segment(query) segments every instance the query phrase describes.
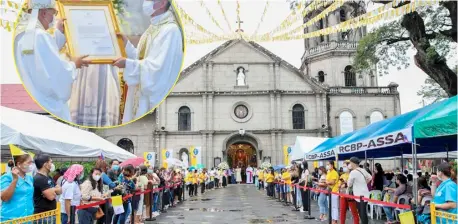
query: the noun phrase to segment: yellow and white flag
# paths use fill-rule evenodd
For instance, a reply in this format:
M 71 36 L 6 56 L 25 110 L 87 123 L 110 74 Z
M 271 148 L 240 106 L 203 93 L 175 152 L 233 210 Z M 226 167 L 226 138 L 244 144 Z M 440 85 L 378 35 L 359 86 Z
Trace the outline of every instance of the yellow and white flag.
M 122 196 L 115 196 L 111 198 L 112 200 L 112 204 L 114 212 L 115 215 L 116 213 L 116 215 L 124 213 L 123 203 L 122 198 Z
M 173 149 L 162 149 L 162 167 L 167 168 L 168 168 L 168 165 L 167 160 L 171 158 L 172 158 L 173 153 Z
M 197 167 L 198 164 L 202 164 L 201 157 L 202 157 L 201 146 L 192 146 L 190 147 L 191 157 L 191 166 Z
M 285 145 L 283 146 L 284 160 L 284 165 L 288 165 L 290 163 L 290 159 L 289 158 L 292 151 L 292 147 L 287 145 Z

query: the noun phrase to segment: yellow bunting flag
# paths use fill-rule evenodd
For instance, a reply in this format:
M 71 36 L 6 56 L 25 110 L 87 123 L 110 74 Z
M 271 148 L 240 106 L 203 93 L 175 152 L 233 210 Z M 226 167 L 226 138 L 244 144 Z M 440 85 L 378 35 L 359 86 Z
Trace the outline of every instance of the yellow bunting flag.
M 114 212 L 116 215 L 124 213 L 123 203 L 122 198 L 121 196 L 115 196 L 111 198 L 112 200 L 112 204 Z
M 14 145 L 10 144 L 9 146 L 10 146 L 11 155 L 14 156 L 18 156 L 26 154 L 26 152 L 25 152 L 21 149 L 18 147 Z

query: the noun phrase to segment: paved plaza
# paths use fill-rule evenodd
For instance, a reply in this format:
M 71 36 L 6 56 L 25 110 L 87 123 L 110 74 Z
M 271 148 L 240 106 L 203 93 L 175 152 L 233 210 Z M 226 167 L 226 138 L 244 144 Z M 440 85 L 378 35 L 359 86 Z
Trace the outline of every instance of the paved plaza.
M 168 212 L 160 215 L 155 222 L 148 223 L 158 223 L 179 224 L 183 223 L 190 224 L 216 223 L 220 224 L 251 223 L 308 223 L 315 224 L 328 222 L 321 222 L 314 220 L 305 220 L 303 216 L 307 213 L 294 212 L 292 207 L 284 206 L 276 200 L 270 199 L 266 196 L 265 192 L 257 190 L 254 185 L 245 185 L 230 185 L 224 189 L 217 189 L 206 193 L 206 194 L 191 198 L 187 197 L 185 202 L 179 205 L 175 208 L 169 209 Z M 312 205 L 312 215 L 317 217 L 318 208 L 315 201 Z M 346 223 L 353 223 L 350 221 L 351 215 L 348 211 Z M 371 219 L 370 224 L 379 224 L 384 223 L 381 221 L 372 221 Z

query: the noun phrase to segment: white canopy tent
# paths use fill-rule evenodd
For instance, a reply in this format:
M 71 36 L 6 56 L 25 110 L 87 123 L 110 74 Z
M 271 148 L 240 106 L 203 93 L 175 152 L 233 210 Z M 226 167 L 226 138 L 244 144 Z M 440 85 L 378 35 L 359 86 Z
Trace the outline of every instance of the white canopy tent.
M 117 159 L 121 161 L 131 158 L 138 157 L 133 154 L 102 138 L 93 133 L 73 127 L 42 115 L 35 114 L 21 111 L 1 106 L 0 108 L 1 134 L 1 145 L 7 145 L 12 144 L 39 151 L 50 154 L 54 154 L 72 157 L 98 157 L 103 153 L 104 157 L 112 159 Z
M 302 160 L 305 156 L 305 154 L 309 152 L 326 140 L 329 138 L 309 137 L 301 136 L 297 136 L 296 138 L 295 145 L 290 149 L 292 149 L 291 153 L 289 157 L 290 161 L 289 162 L 300 159 Z

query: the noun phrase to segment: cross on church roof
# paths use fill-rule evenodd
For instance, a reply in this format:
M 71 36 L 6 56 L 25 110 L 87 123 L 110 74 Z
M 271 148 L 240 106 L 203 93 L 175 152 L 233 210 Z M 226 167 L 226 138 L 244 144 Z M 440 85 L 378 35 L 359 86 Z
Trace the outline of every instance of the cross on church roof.
M 242 28 L 241 27 L 241 23 L 242 23 L 244 22 L 240 20 L 240 18 L 238 18 L 238 20 L 236 22 L 238 25 L 238 29 L 236 31 L 237 33 L 242 32 L 244 32 Z

